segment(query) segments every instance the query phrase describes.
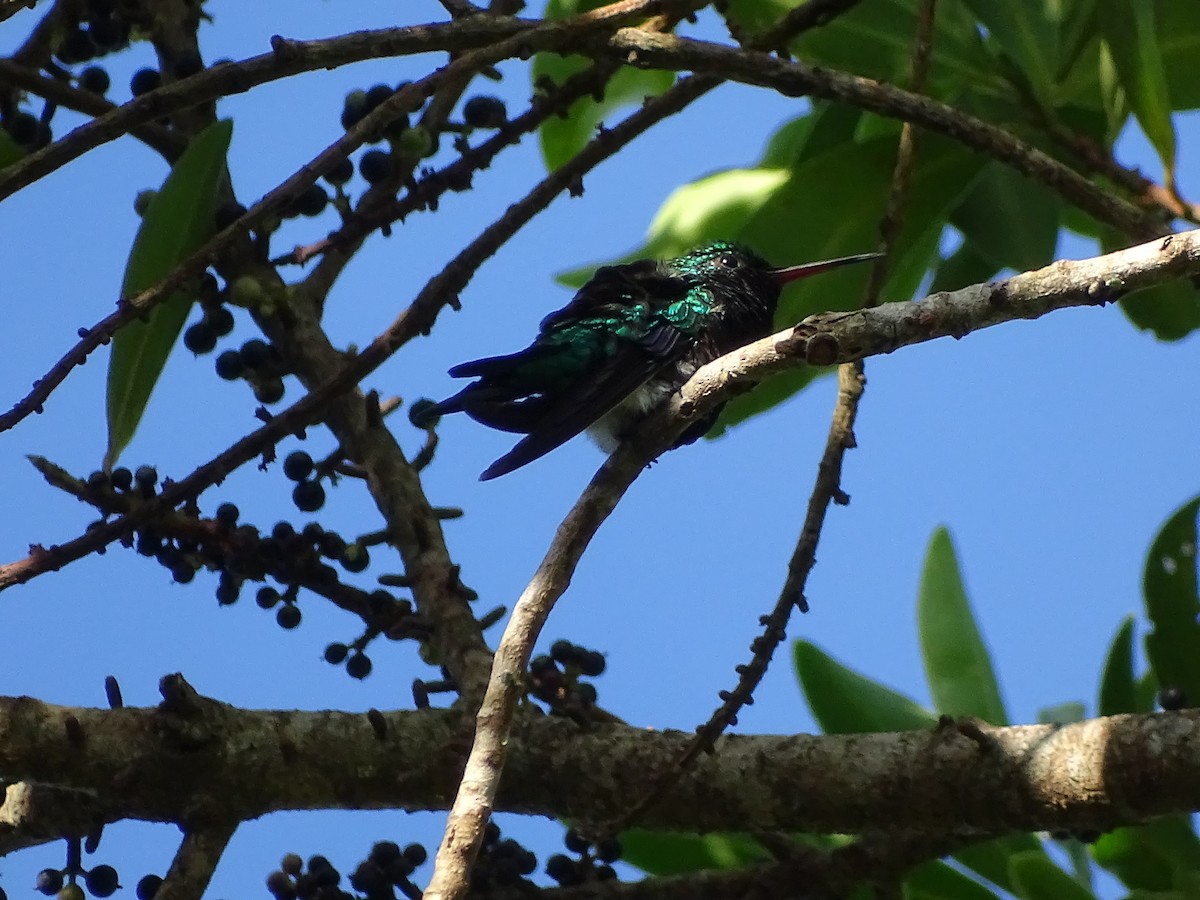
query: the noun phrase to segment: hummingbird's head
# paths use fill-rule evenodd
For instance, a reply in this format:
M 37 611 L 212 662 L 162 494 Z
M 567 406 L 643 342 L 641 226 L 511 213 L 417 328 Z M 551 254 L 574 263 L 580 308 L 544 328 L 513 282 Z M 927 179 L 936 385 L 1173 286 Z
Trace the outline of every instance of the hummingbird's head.
M 728 241 L 716 241 L 697 248 L 671 262 L 670 266 L 684 276 L 736 294 L 747 295 L 774 308 L 783 287 L 790 282 L 846 265 L 878 258 L 882 254 L 868 253 L 779 268 L 773 267 L 763 258 L 744 245 Z

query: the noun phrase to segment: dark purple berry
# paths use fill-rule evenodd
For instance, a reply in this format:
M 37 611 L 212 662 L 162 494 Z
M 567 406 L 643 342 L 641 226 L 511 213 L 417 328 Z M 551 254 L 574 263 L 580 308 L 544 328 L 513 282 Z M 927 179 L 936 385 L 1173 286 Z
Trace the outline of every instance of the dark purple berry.
M 365 97 L 366 107 L 366 112 L 372 111 L 392 96 L 393 90 L 389 85 L 380 83 L 375 85 L 366 91 Z
M 89 33 L 77 28 L 64 36 L 55 55 L 64 63 L 69 65 L 90 60 L 96 55 L 96 48 Z
M 217 306 L 206 311 L 206 319 L 214 332 L 218 337 L 228 335 L 233 329 L 235 324 L 233 314 L 227 307 L 221 306 Z
M 367 112 L 367 93 L 362 90 L 354 90 L 346 95 L 340 122 L 345 130 L 349 130 L 360 121 Z
M 85 874 L 85 885 L 89 893 L 98 898 L 110 897 L 119 887 L 119 877 L 116 869 L 110 865 L 98 865 Z
M 1177 711 L 1186 708 L 1188 704 L 1187 696 L 1183 690 L 1176 686 L 1167 686 L 1160 691 L 1158 697 L 1158 704 L 1165 711 Z
M 316 184 L 308 186 L 295 202 L 296 207 L 300 214 L 310 217 L 315 217 L 325 210 L 328 202 L 328 196 L 323 188 Z
M 225 380 L 230 381 L 238 379 L 244 371 L 243 361 L 240 352 L 236 350 L 226 350 L 217 356 L 215 363 L 215 369 L 218 376 Z
M 106 70 L 99 66 L 91 66 L 81 71 L 78 77 L 79 87 L 84 90 L 102 96 L 107 92 L 111 84 L 110 78 Z
M 380 867 L 387 866 L 401 855 L 401 850 L 398 844 L 392 841 L 379 841 L 373 845 L 368 857 L 369 859 Z
M 427 860 L 428 856 L 426 848 L 422 845 L 418 843 L 411 843 L 404 848 L 403 853 L 406 860 L 413 866 L 420 866 Z
M 590 846 L 590 842 L 577 831 L 573 828 L 567 830 L 564 836 L 564 846 L 573 853 L 580 854 L 586 851 Z
M 503 126 L 507 121 L 506 106 L 502 100 L 494 96 L 481 95 L 470 98 L 464 105 L 463 110 L 464 120 L 468 126 L 479 128 L 497 128 Z
M 136 895 L 139 900 L 153 900 L 163 880 L 160 876 L 149 874 L 142 877 L 138 882 L 136 886 Z
M 346 183 L 350 180 L 354 173 L 354 166 L 352 161 L 347 157 L 343 157 L 323 176 L 327 182 L 333 185 L 341 185 Z
M 111 472 L 110 477 L 110 483 L 114 489 L 121 492 L 128 491 L 132 486 L 133 477 L 131 471 L 125 467 L 118 467 Z
M 162 82 L 161 74 L 156 69 L 144 68 L 135 72 L 130 81 L 130 91 L 133 96 L 137 97 L 156 89 L 161 86 Z
M 239 508 L 234 504 L 230 502 L 223 502 L 217 508 L 214 514 L 214 518 L 221 524 L 229 528 L 235 527 L 240 514 Z
M 364 571 L 369 565 L 369 553 L 366 547 L 356 541 L 345 547 L 339 559 L 340 565 L 349 572 L 356 573 Z
M 244 368 L 252 370 L 260 369 L 270 361 L 272 355 L 270 346 L 262 340 L 256 338 L 247 341 L 240 349 L 241 360 Z
M 365 679 L 370 673 L 372 669 L 372 663 L 370 659 L 367 655 L 360 652 L 356 652 L 349 657 L 346 662 L 346 672 L 353 678 L 360 680 Z
M 585 650 L 577 654 L 576 663 L 582 675 L 589 677 L 596 677 L 600 675 L 605 671 L 606 665 L 606 661 L 604 655 L 598 651 L 590 650 Z
M 324 651 L 324 658 L 327 663 L 334 665 L 339 665 L 345 661 L 349 651 L 346 644 L 335 642 L 327 645 Z
M 188 327 L 184 333 L 184 346 L 193 353 L 199 355 L 210 353 L 215 349 L 218 336 L 207 320 L 202 319 Z
M 325 491 L 321 484 L 315 481 L 305 481 L 297 484 L 293 491 L 292 498 L 295 505 L 303 512 L 315 512 L 323 506 L 325 501 Z
M 620 859 L 622 852 L 622 847 L 619 841 L 614 838 L 609 838 L 599 842 L 596 846 L 595 851 L 596 858 L 605 863 L 610 863 Z
M 389 154 L 380 150 L 370 150 L 363 154 L 359 161 L 359 170 L 361 175 L 366 182 L 373 185 L 380 183 L 387 179 L 392 174 L 392 162 Z
M 561 886 L 573 886 L 582 882 L 582 878 L 575 861 L 564 854 L 554 854 L 548 860 L 546 866 L 546 874 Z
M 408 413 L 411 424 L 418 428 L 430 428 L 436 425 L 441 417 L 433 411 L 438 403 L 428 398 L 421 398 L 410 405 Z
M 35 889 L 39 892 L 47 896 L 52 896 L 58 893 L 61 889 L 64 881 L 62 872 L 60 870 L 47 868 L 40 871 L 37 875 L 35 881 Z
M 311 455 L 301 449 L 288 454 L 283 463 L 283 472 L 289 480 L 300 482 L 306 480 L 313 470 L 314 464 Z
M 285 394 L 285 386 L 282 378 L 277 377 L 265 380 L 255 385 L 253 392 L 257 401 L 264 404 L 272 404 L 281 401 Z
M 263 609 L 269 609 L 275 606 L 280 600 L 281 596 L 275 588 L 270 586 L 265 586 L 258 589 L 256 593 L 256 604 Z
M 24 147 L 32 146 L 38 139 L 40 124 L 38 119 L 30 113 L 24 112 L 17 112 L 5 120 L 4 126 L 14 142 Z
M 300 624 L 302 616 L 299 608 L 293 603 L 287 603 L 278 610 L 276 617 L 277 624 L 281 627 L 288 630 L 294 629 Z

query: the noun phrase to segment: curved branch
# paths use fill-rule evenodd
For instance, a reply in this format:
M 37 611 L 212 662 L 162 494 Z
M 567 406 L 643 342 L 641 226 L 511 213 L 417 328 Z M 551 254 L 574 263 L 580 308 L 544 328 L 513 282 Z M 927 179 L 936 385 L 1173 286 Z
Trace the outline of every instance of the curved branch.
M 785 61 L 764 53 L 734 49 L 711 43 L 650 33 L 634 28 L 623 28 L 610 37 L 584 42 L 579 51 L 612 53 L 633 65 L 674 70 L 689 70 L 715 77 L 771 88 L 787 96 L 807 96 L 838 101 L 888 117 L 911 122 L 953 139 L 1009 166 L 1046 186 L 1086 212 L 1134 238 L 1146 240 L 1169 232 L 1166 222 L 1119 198 L 1112 196 L 1064 164 L 997 127 L 937 101 L 879 81 L 834 70 Z

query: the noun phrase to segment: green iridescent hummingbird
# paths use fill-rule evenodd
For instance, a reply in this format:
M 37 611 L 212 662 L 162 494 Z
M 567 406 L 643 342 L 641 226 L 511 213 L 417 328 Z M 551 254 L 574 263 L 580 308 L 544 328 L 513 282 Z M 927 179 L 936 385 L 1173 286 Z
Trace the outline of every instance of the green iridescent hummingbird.
M 782 286 L 792 281 L 879 256 L 869 253 L 776 269 L 744 245 L 719 240 L 669 260 L 647 259 L 599 269 L 566 306 L 543 319 L 532 345 L 516 353 L 464 362 L 448 371 L 451 376 L 477 379 L 454 395 L 432 406 L 429 416 L 461 411 L 486 426 L 527 435 L 481 474 L 480 481 L 498 477 L 539 458 L 586 429 L 604 451 L 612 451 L 638 421 L 677 390 L 700 366 L 770 333 Z M 711 428 L 720 409 L 686 429 L 671 449 L 694 442 Z

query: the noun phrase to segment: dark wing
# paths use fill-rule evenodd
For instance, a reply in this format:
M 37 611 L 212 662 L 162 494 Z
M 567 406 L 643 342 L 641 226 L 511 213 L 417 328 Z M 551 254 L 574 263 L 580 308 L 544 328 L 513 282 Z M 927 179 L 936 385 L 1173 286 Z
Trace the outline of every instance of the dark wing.
M 564 307 L 546 316 L 539 325 L 542 333 L 570 327 L 579 321 L 605 315 L 612 308 L 625 306 L 632 302 L 648 300 L 652 302 L 672 302 L 683 297 L 688 289 L 687 283 L 681 279 L 664 273 L 659 262 L 648 259 L 621 265 L 601 267 Z
M 548 453 L 583 431 L 682 355 L 686 344 L 679 332 L 669 326 L 661 326 L 652 331 L 645 340 L 624 342 L 615 354 L 569 390 L 560 393 L 539 410 L 539 420 L 513 449 L 492 463 L 480 476 L 481 481 L 493 479 L 523 466 Z

